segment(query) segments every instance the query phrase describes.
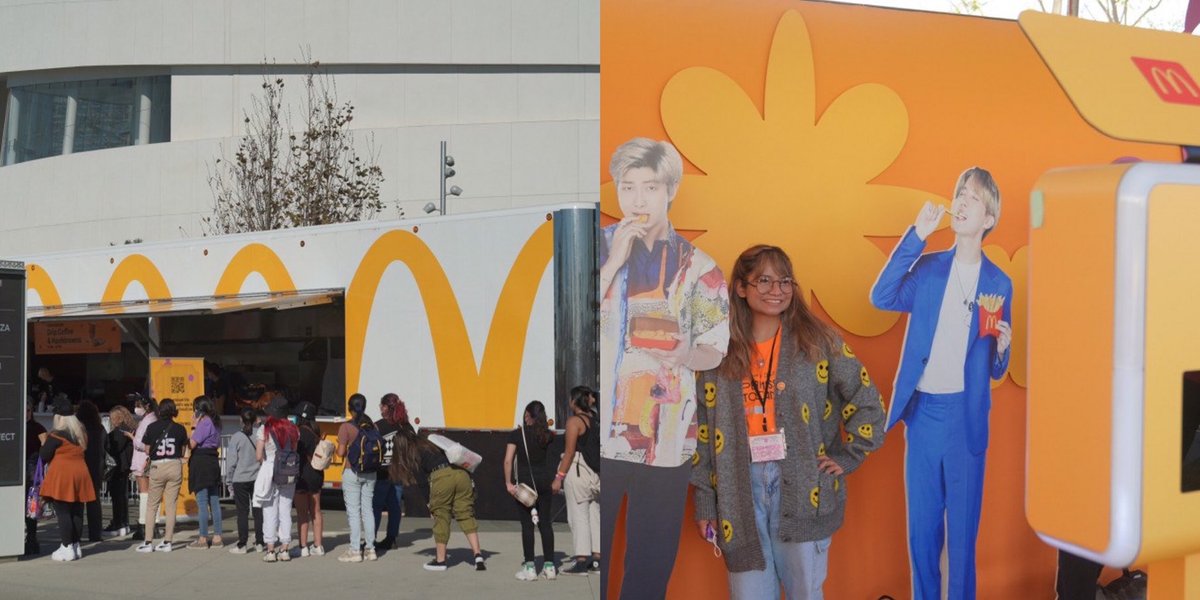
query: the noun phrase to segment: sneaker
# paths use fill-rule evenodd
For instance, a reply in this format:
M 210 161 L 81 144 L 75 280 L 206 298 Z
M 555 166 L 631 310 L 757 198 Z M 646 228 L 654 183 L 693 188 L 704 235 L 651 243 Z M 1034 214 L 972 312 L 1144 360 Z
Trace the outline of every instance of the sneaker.
M 250 550 L 245 546 L 234 546 L 229 549 L 230 554 L 242 555 L 247 554 Z
M 258 553 L 262 553 L 264 552 L 266 548 L 264 544 L 258 543 L 254 545 L 254 552 Z
M 224 547 L 223 541 L 220 535 L 215 535 L 211 540 L 210 548 L 220 548 Z
M 386 537 L 381 541 L 376 544 L 377 548 L 380 548 L 384 550 L 390 550 L 395 549 L 396 543 L 396 539 L 391 537 Z
M 131 533 L 131 529 L 127 526 L 117 529 L 117 537 L 126 537 Z
M 277 551 L 277 557 L 279 561 L 286 562 L 292 559 L 290 548 L 285 547 Z
M 555 580 L 557 577 L 557 570 L 555 566 L 551 563 L 545 563 L 541 575 L 548 580 Z
M 60 547 L 51 554 L 51 559 L 60 562 L 65 562 L 72 561 L 76 559 L 72 546 L 64 545 L 60 545 Z
M 590 568 L 589 561 L 585 560 L 576 560 L 568 567 L 560 571 L 562 574 L 584 576 L 588 575 Z
M 352 562 L 357 563 L 363 560 L 361 552 L 352 549 L 348 549 L 337 559 L 341 562 Z
M 173 543 L 169 541 L 163 541 L 154 547 L 154 552 L 171 552 L 173 549 Z
M 366 550 L 364 557 L 366 561 L 376 561 L 378 557 L 374 548 L 370 548 Z
M 486 565 L 483 556 L 479 554 L 474 555 L 474 560 L 475 570 L 480 571 L 486 571 Z
M 202 538 L 198 538 L 191 543 L 185 546 L 186 548 L 191 549 L 208 549 L 208 541 Z
M 595 574 L 599 574 L 601 571 L 601 565 L 599 559 L 593 559 L 589 567 L 589 573 Z
M 317 546 L 313 545 L 315 546 L 310 546 L 310 551 L 309 549 L 310 556 L 318 557 L 326 555 L 323 546 Z
M 520 571 L 515 574 L 516 579 L 523 581 L 536 581 L 538 578 L 533 562 L 524 562 Z
M 305 546 L 305 547 L 300 548 L 299 555 L 301 557 L 309 557 L 310 555 L 310 550 L 309 546 Z
M 148 553 L 153 552 L 154 548 L 152 542 L 145 541 L 136 547 L 136 551 L 140 553 Z
M 262 560 L 268 563 L 273 563 L 277 561 L 277 556 L 275 551 L 268 551 L 264 553 Z
M 443 571 L 447 570 L 447 565 L 446 561 L 437 561 L 436 558 L 428 562 L 423 565 L 423 569 L 430 571 Z

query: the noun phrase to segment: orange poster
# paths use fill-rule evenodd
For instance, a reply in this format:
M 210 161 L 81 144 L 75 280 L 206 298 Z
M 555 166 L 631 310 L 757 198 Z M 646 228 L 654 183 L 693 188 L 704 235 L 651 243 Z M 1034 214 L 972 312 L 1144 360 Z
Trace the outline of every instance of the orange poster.
M 121 331 L 115 320 L 91 320 L 87 321 L 41 322 L 34 323 L 35 352 L 40 355 L 70 354 L 119 353 L 121 346 Z
M 204 361 L 200 358 L 167 358 L 158 357 L 150 359 L 150 368 L 151 396 L 160 402 L 165 399 L 172 399 L 176 404 L 179 414 L 174 420 L 185 427 L 191 435 L 194 399 L 204 394 Z M 197 516 L 198 509 L 194 494 L 190 493 L 187 483 L 188 469 L 184 467 L 184 480 L 177 506 L 179 515 Z

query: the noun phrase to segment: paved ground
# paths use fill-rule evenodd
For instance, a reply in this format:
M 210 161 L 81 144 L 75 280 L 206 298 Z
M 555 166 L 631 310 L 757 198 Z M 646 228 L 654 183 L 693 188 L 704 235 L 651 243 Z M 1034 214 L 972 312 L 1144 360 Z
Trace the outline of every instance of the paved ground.
M 342 600 L 348 597 L 456 600 L 493 600 L 553 598 L 580 599 L 599 598 L 599 576 L 561 576 L 555 581 L 520 582 L 514 578 L 522 559 L 520 527 L 516 522 L 481 521 L 480 537 L 489 566 L 486 572 L 476 572 L 470 564 L 471 553 L 463 535 L 453 526 L 448 571 L 428 572 L 421 567 L 434 554 L 430 519 L 406 518 L 402 521 L 400 547 L 381 555 L 377 563 L 340 563 L 335 558 L 347 548 L 349 534 L 344 512 L 324 510 L 326 556 L 294 559 L 287 563 L 263 564 L 260 554 L 232 555 L 225 549 L 190 550 L 182 547 L 196 538 L 197 524 L 180 524 L 173 553 L 134 553 L 135 542 L 127 539 L 82 544 L 83 559 L 67 563 L 52 562 L 48 554 L 58 546 L 56 522 L 52 519 L 42 522 L 39 536 L 44 554 L 36 558 L 0 563 L 0 598 L 7 600 L 74 598 L 105 599 L 153 598 L 157 599 L 205 598 L 209 600 L 267 595 L 282 600 L 316 599 Z M 555 525 L 559 561 L 571 547 L 571 538 L 566 526 Z M 223 505 L 224 528 L 236 540 L 236 527 L 232 505 Z

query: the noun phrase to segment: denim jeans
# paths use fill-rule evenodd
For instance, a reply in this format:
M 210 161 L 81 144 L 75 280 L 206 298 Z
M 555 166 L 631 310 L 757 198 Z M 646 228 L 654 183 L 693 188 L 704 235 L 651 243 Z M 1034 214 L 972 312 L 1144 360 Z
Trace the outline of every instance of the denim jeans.
M 373 532 L 376 536 L 381 523 L 382 514 L 385 509 L 388 513 L 388 522 L 386 532 L 386 539 L 394 540 L 399 534 L 401 518 L 401 510 L 403 495 L 403 486 L 398 483 L 394 483 L 388 479 L 377 479 L 374 486 L 373 515 L 374 523 Z
M 220 505 L 220 492 L 218 487 L 214 486 L 209 488 L 201 489 L 195 497 L 198 505 L 199 525 L 199 537 L 208 537 L 209 514 L 211 511 L 211 521 L 213 525 L 213 534 L 217 536 L 222 535 L 222 515 Z
M 831 538 L 812 542 L 786 543 L 779 540 L 778 534 L 781 514 L 780 481 L 781 477 L 779 463 L 773 462 L 751 463 L 752 490 L 756 525 L 766 565 L 764 570 L 729 574 L 731 600 L 754 600 L 779 597 L 779 589 L 782 582 L 788 600 L 823 600 L 822 586 L 827 574 L 828 552 Z
M 350 527 L 350 550 L 357 552 L 364 541 L 366 549 L 374 549 L 375 544 L 374 535 L 363 536 L 364 532 L 375 532 L 375 520 L 373 510 L 373 501 L 376 478 L 376 473 L 357 474 L 351 468 L 346 468 L 343 472 L 342 485 L 347 517 Z

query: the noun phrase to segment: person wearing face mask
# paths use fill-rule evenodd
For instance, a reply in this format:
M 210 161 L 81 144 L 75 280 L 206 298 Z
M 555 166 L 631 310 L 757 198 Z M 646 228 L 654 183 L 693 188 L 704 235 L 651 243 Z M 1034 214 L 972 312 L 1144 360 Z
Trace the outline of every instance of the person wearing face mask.
M 905 486 L 913 596 L 917 600 L 942 598 L 940 565 L 943 543 L 948 545 L 949 564 L 948 597 L 970 600 L 976 597 L 975 546 L 980 521 L 991 398 L 991 380 L 1000 380 L 1006 373 L 1011 352 L 1012 280 L 982 253 L 982 239 L 996 227 L 1002 206 L 997 185 L 989 171 L 973 166 L 959 175 L 950 211 L 927 202 L 894 250 L 871 290 L 871 303 L 879 309 L 910 313 L 887 421 L 888 430 L 901 420 L 906 422 Z M 945 251 L 924 253 L 926 241 L 947 213 L 955 236 L 955 246 Z
M 139 495 L 138 502 L 138 524 L 132 535 L 133 539 L 144 539 L 145 535 L 144 529 L 147 522 L 146 510 L 149 496 L 149 478 L 146 470 L 149 464 L 148 446 L 141 442 L 148 427 L 157 421 L 157 402 L 151 398 L 146 398 L 137 393 L 127 395 L 127 401 L 133 404 L 135 416 L 139 419 L 136 431 L 131 434 L 127 434 L 132 443 L 134 451 L 131 463 L 131 472 L 137 483 Z M 158 515 L 154 515 L 149 522 L 153 532 Z

